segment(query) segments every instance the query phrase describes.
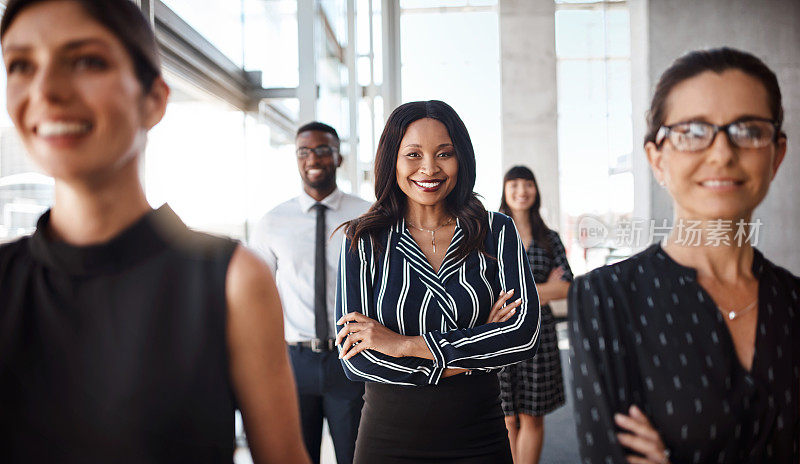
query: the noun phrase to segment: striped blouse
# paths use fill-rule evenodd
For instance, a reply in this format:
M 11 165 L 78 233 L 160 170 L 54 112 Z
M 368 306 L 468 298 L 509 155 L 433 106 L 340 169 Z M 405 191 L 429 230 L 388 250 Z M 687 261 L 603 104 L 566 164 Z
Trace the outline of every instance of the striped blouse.
M 486 372 L 533 357 L 539 345 L 539 311 L 538 296 L 525 251 L 513 222 L 509 217 L 499 213 L 488 213 L 490 230 L 485 241 L 485 250 L 490 257 L 476 251 L 461 259 L 455 257 L 457 247 L 465 237 L 457 220 L 454 235 L 439 270 L 435 272 L 401 220 L 379 236 L 384 251 L 378 255 L 373 252 L 372 238 L 360 238 L 356 252 L 350 251 L 350 240 L 345 237 L 341 252 L 337 283 L 336 318 L 355 311 L 376 320 L 389 329 L 403 335 L 416 336 L 422 335 L 435 359 L 431 360 L 414 357 L 392 357 L 373 350 L 366 350 L 342 362 L 346 374 L 351 380 L 410 385 L 437 384 L 445 368 L 459 368 Z M 521 296 L 522 302 L 515 314 L 505 322 L 486 324 L 490 311 L 500 292 L 515 289 L 512 301 Z

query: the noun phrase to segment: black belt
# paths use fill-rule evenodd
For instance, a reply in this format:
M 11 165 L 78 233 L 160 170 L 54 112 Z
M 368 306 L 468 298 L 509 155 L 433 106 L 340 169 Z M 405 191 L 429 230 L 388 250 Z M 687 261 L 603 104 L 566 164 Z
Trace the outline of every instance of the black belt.
M 331 339 L 323 340 L 317 339 L 313 339 L 309 341 L 293 342 L 287 342 L 287 346 L 301 347 L 309 349 L 314 352 L 331 352 L 336 351 L 335 340 Z

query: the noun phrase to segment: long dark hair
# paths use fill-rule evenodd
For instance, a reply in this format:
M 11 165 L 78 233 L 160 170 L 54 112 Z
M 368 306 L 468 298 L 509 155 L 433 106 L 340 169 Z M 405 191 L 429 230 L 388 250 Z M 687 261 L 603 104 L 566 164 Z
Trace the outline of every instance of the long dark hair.
M 89 16 L 107 29 L 120 41 L 132 60 L 136 77 L 145 92 L 149 92 L 156 78 L 161 75 L 159 54 L 155 37 L 148 20 L 137 6 L 129 0 L 74 0 Z M 29 7 L 50 0 L 9 0 L 0 23 L 0 40 L 4 36 L 15 19 L 21 12 Z
M 445 199 L 446 212 L 458 218 L 465 237 L 457 249 L 456 256 L 462 258 L 474 251 L 484 251 L 484 241 L 488 231 L 487 211 L 473 190 L 476 177 L 476 164 L 474 150 L 466 127 L 454 109 L 442 101 L 431 100 L 406 103 L 396 108 L 389 117 L 380 139 L 376 155 L 374 169 L 375 193 L 376 201 L 364 215 L 345 224 L 345 233 L 351 241 L 352 250 L 356 249 L 359 239 L 368 236 L 376 239 L 381 232 L 397 223 L 406 214 L 407 198 L 398 185 L 396 179 L 396 163 L 401 141 L 409 125 L 415 121 L 426 118 L 436 119 L 445 126 L 452 141 L 458 164 L 458 172 L 455 187 Z M 382 251 L 381 244 L 374 240 L 377 253 Z
M 667 110 L 667 100 L 672 89 L 682 82 L 707 71 L 711 71 L 718 74 L 728 70 L 738 70 L 759 80 L 766 90 L 768 97 L 768 104 L 780 136 L 785 137 L 781 129 L 784 113 L 781 101 L 781 93 L 777 78 L 773 71 L 757 57 L 747 52 L 727 47 L 712 49 L 691 51 L 677 59 L 661 75 L 657 84 L 655 90 L 647 116 L 648 127 L 644 142 L 655 142 L 656 134 L 665 121 Z
M 505 192 L 505 187 L 507 182 L 518 179 L 529 180 L 533 182 L 536 189 L 536 197 L 533 204 L 528 211 L 529 220 L 534 241 L 537 245 L 549 252 L 551 251 L 551 245 L 548 233 L 549 229 L 544 222 L 540 214 L 541 200 L 541 192 L 533 172 L 528 168 L 524 166 L 514 166 L 508 170 L 504 176 L 503 183 L 503 187 L 499 211 L 504 214 L 512 217 L 512 213 L 508 205 Z

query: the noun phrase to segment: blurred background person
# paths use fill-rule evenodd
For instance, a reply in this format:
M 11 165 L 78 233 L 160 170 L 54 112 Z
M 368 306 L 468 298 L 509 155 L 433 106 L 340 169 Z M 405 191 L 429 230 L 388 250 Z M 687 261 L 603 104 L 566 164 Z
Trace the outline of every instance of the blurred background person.
M 348 224 L 341 257 L 337 296 L 338 336 L 344 368 L 350 380 L 366 382 L 365 402 L 356 447 L 355 463 L 385 464 L 427 461 L 441 463 L 512 463 L 512 458 L 504 424 L 495 369 L 534 356 L 539 342 L 539 308 L 536 290 L 522 243 L 509 217 L 487 212 L 473 191 L 475 176 L 475 157 L 467 129 L 455 111 L 444 102 L 434 100 L 402 104 L 391 114 L 382 134 L 375 165 L 376 202 L 367 213 Z
M 334 128 L 321 122 L 312 122 L 299 127 L 296 136 L 296 152 L 297 166 L 303 187 L 301 194 L 277 206 L 263 217 L 257 226 L 250 243 L 263 256 L 274 275 L 283 304 L 285 335 L 297 387 L 304 440 L 313 462 L 319 463 L 324 418 L 327 420 L 338 464 L 352 463 L 364 392 L 363 382 L 350 382 L 344 374 L 334 342 L 335 334 L 334 311 L 336 292 L 336 280 L 342 235 L 339 225 L 363 214 L 371 204 L 355 196 L 337 189 L 336 172 L 342 162 L 339 136 Z
M 540 214 L 541 198 L 535 176 L 528 167 L 516 166 L 509 169 L 504 176 L 500 212 L 512 217 L 526 251 L 538 293 L 541 313 L 540 345 L 535 357 L 504 367 L 499 374 L 502 404 L 512 452 L 516 464 L 539 463 L 544 439 L 544 416 L 563 405 L 565 401 L 562 369 L 554 318 L 549 305 L 550 301 L 566 298 L 570 283 L 573 277 L 559 234 L 546 226 Z
M 677 463 L 785 463 L 798 461 L 798 388 L 800 384 L 800 323 L 800 279 L 766 259 L 747 239 L 754 210 L 764 199 L 787 151 L 787 138 L 782 131 L 783 113 L 780 88 L 775 74 L 757 57 L 738 50 L 723 48 L 690 52 L 675 61 L 662 75 L 656 87 L 649 112 L 645 149 L 655 177 L 672 198 L 676 221 L 667 239 L 624 261 L 594 271 L 575 280 L 568 301 L 578 437 L 583 458 L 592 462 Z M 693 222 L 700 224 L 698 237 L 686 236 L 685 226 Z
M 7 77 L 7 109 L 30 156 L 56 181 L 54 206 L 39 218 L 35 233 L 0 247 L 0 460 L 7 463 L 26 462 L 181 462 L 231 463 L 234 451 L 234 409 L 241 407 L 255 462 L 308 463 L 300 435 L 296 396 L 283 340 L 280 299 L 268 270 L 258 258 L 234 241 L 190 231 L 167 205 L 151 210 L 139 179 L 139 165 L 150 129 L 163 119 L 170 91 L 162 77 L 153 31 L 137 6 L 127 0 L 11 0 L 0 23 L 0 38 Z

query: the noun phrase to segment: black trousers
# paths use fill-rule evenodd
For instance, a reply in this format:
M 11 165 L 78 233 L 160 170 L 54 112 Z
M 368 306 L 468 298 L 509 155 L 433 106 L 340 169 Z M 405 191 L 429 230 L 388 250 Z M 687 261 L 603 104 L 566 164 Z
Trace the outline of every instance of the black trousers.
M 290 346 L 289 353 L 296 381 L 300 410 L 301 426 L 306 447 L 312 460 L 316 464 L 320 463 L 320 450 L 322 435 L 323 418 L 327 419 L 335 451 L 338 464 L 348 464 L 353 461 L 354 451 L 363 402 L 364 384 L 360 382 L 353 382 L 346 378 L 336 351 L 317 353 L 307 348 Z
M 439 385 L 427 386 L 405 386 L 371 383 L 366 384 L 365 402 L 356 447 L 355 464 L 443 463 L 474 464 L 511 464 L 512 458 L 499 395 L 499 387 L 496 373 L 486 375 L 458 375 L 440 380 Z

